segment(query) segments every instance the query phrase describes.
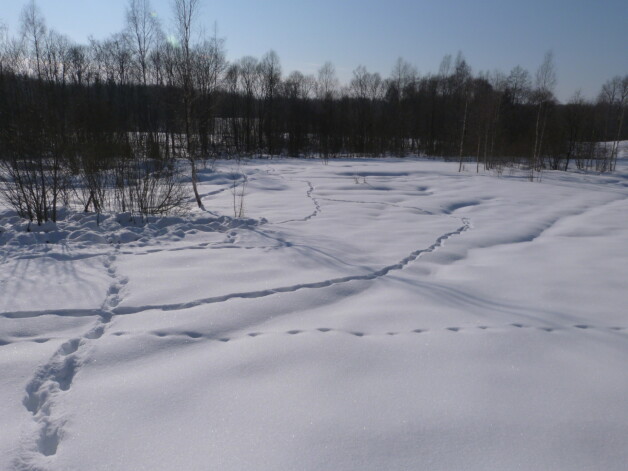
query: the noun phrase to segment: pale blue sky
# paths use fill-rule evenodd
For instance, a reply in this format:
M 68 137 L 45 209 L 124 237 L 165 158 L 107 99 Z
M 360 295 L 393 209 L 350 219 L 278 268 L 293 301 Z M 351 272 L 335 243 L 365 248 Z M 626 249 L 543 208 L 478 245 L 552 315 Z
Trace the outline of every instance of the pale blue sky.
M 587 97 L 594 97 L 607 78 L 628 73 L 628 0 L 442 0 L 438 1 L 410 0 L 201 0 L 202 6 L 199 24 L 210 34 L 216 21 L 219 35 L 226 38 L 228 58 L 234 60 L 246 55 L 260 56 L 271 48 L 278 52 L 285 74 L 295 69 L 312 74 L 326 59 L 333 62 L 342 81 L 347 83 L 353 69 L 361 64 L 386 76 L 397 58 L 402 57 L 416 66 L 420 73 L 436 72 L 443 55 L 462 51 L 474 71 L 499 69 L 506 72 L 518 64 L 534 72 L 548 49 L 554 52 L 558 78 L 557 96 L 565 102 L 579 87 Z M 85 42 L 90 34 L 99 39 L 123 28 L 126 0 L 37 0 L 48 25 L 80 42 Z M 25 0 L 0 0 L 0 19 L 16 34 L 20 10 Z M 170 27 L 170 0 L 151 0 L 166 29 Z

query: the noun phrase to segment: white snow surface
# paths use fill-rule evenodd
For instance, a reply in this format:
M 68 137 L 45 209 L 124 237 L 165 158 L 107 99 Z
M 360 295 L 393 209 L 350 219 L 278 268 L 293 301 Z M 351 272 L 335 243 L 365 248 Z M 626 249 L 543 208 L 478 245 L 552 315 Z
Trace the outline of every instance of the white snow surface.
M 457 164 L 411 159 L 331 160 L 327 166 L 317 160 L 252 160 L 239 166 L 246 175 L 245 218 L 233 219 L 232 162 L 218 162 L 214 169 L 201 172 L 201 191 L 207 211 L 134 223 L 128 215 L 63 214 L 59 223 L 30 227 L 7 208 L 0 211 L 0 470 L 42 471 L 117 470 L 575 470 L 626 470 L 628 455 L 628 145 L 624 145 L 616 173 L 543 172 L 541 182 L 528 182 L 524 173 L 457 173 Z

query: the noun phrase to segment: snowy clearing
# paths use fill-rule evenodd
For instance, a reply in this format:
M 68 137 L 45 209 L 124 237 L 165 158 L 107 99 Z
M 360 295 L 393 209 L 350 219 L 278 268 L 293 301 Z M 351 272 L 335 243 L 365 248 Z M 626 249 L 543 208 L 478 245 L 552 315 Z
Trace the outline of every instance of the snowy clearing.
M 194 211 L 187 216 L 150 219 L 145 225 L 131 223 L 126 216 L 68 215 L 61 221 L 27 233 L 25 223 L 7 209 L 0 214 L 0 470 L 333 470 L 486 469 L 623 470 L 628 462 L 628 182 L 628 146 L 624 145 L 615 174 L 544 172 L 542 182 L 530 183 L 523 172 L 495 176 L 456 171 L 458 164 L 409 159 L 332 160 L 327 166 L 316 160 L 245 161 L 240 168 L 247 176 L 245 218 L 233 219 L 232 162 L 200 173 L 203 202 L 210 212 Z

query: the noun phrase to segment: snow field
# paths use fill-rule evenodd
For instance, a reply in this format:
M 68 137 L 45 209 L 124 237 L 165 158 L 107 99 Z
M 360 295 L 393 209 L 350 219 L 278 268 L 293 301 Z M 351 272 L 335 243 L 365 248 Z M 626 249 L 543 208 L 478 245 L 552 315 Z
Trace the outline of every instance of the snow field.
M 224 162 L 202 173 L 200 189 L 209 212 L 152 219 L 142 226 L 127 217 L 71 215 L 39 232 L 24 232 L 25 224 L 7 210 L 0 217 L 0 403 L 0 469 L 36 470 L 373 469 L 594 469 L 621 470 L 628 460 L 628 325 L 625 283 L 628 268 L 628 173 L 623 161 L 614 175 L 546 172 L 541 183 L 528 183 L 523 175 L 458 174 L 456 165 L 410 159 L 319 161 L 299 160 L 249 161 L 239 169 L 247 175 L 244 219 L 233 219 L 232 164 Z

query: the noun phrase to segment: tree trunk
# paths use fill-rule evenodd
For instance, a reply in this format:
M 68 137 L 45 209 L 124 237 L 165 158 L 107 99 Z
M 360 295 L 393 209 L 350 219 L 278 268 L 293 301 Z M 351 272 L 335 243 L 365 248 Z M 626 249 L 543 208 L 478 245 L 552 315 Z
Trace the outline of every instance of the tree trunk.
M 467 114 L 468 108 L 469 98 L 465 99 L 465 106 L 464 111 L 462 131 L 461 135 L 459 153 L 459 171 L 460 173 L 462 169 L 463 155 L 463 148 L 466 131 Z
M 616 167 L 616 163 L 618 155 L 618 150 L 621 133 L 626 106 L 622 106 L 619 120 L 617 133 L 613 147 L 613 152 L 612 150 L 611 158 L 610 171 L 614 171 Z
M 191 164 L 192 181 L 192 185 L 194 194 L 197 204 L 200 209 L 205 210 L 204 206 L 201 199 L 197 186 L 198 177 L 197 174 L 196 165 L 194 159 L 189 159 Z

